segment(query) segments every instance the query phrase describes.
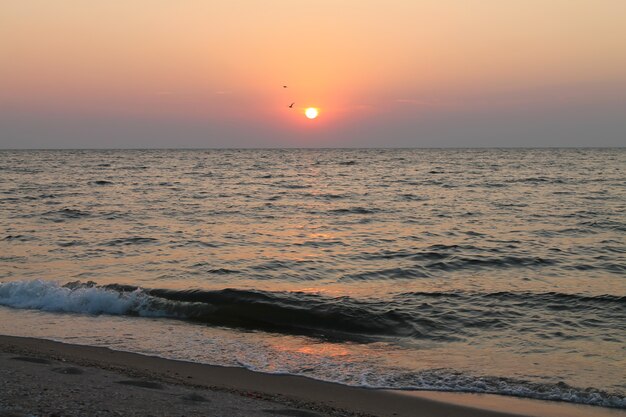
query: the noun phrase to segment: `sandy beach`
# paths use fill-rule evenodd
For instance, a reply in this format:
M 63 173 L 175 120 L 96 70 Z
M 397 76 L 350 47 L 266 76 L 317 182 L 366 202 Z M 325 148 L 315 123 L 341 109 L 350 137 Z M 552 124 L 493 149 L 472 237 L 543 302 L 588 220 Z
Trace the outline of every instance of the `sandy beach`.
M 40 339 L 0 336 L 0 416 L 180 416 L 281 416 L 304 417 L 327 416 L 476 416 L 480 417 L 531 416 L 551 417 L 566 416 L 625 416 L 621 410 L 493 396 L 419 392 L 410 393 L 356 388 L 299 377 L 257 373 L 245 369 L 214 366 L 171 360 L 96 347 L 73 345 Z

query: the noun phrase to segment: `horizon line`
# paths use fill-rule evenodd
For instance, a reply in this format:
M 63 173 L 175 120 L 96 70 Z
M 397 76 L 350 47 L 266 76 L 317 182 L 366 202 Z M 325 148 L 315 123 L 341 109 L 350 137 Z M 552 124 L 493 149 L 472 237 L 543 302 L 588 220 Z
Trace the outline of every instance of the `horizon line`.
M 7 151 L 105 151 L 160 150 L 176 150 L 180 151 L 189 150 L 456 150 L 464 149 L 471 150 L 506 149 L 517 150 L 548 149 L 626 149 L 626 146 L 600 146 L 584 145 L 582 146 L 452 146 L 432 147 L 428 146 L 420 147 L 383 147 L 373 146 L 369 147 L 365 146 L 359 147 L 131 147 L 127 148 L 115 147 L 90 147 L 80 148 L 72 147 L 38 148 L 4 148 L 0 147 L 0 152 Z

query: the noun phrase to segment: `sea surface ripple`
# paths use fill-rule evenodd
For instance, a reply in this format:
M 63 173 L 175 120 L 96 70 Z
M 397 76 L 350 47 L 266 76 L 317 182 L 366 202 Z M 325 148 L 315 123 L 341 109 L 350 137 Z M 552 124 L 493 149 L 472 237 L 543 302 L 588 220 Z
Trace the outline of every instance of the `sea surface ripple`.
M 356 385 L 396 388 L 492 392 L 626 408 L 626 239 L 626 149 L 556 149 L 338 150 L 134 150 L 0 151 L 0 332 L 108 346 L 184 359 L 302 375 Z

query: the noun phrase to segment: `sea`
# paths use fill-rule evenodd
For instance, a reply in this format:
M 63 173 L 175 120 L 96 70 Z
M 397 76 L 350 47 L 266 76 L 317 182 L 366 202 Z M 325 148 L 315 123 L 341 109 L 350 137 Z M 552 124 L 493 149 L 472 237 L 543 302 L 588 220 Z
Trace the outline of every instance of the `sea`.
M 0 334 L 42 338 L 216 365 L 242 367 L 261 372 L 296 375 L 362 387 L 489 393 L 626 408 L 626 149 L 234 149 L 220 150 L 0 150 Z

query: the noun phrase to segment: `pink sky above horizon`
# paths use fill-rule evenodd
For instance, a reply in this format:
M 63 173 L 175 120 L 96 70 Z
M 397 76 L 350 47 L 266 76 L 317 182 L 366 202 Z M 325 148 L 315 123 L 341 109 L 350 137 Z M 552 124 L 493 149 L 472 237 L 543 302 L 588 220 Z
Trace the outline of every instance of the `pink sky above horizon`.
M 511 138 L 528 135 L 523 126 L 547 126 L 534 134 L 565 137 L 583 126 L 601 127 L 608 146 L 626 133 L 621 113 L 626 107 L 626 2 L 619 0 L 438 0 L 406 1 L 322 0 L 307 2 L 291 0 L 255 1 L 194 1 L 130 0 L 122 2 L 90 2 L 78 0 L 4 0 L 0 6 L 0 91 L 0 147 L 39 146 L 107 147 L 100 140 L 108 136 L 115 147 L 126 142 L 134 147 L 167 146 L 171 134 L 171 146 L 312 146 L 348 145 L 361 146 L 432 146 L 435 137 L 446 146 L 464 145 L 457 137 L 470 127 L 475 138 L 511 134 Z M 321 117 L 312 121 L 303 117 L 305 107 L 319 107 Z M 502 146 L 527 146 L 502 136 Z M 553 112 L 555 123 L 552 127 L 545 112 Z M 393 132 L 392 138 L 379 138 L 386 131 Z

